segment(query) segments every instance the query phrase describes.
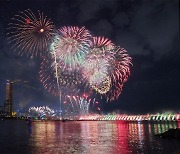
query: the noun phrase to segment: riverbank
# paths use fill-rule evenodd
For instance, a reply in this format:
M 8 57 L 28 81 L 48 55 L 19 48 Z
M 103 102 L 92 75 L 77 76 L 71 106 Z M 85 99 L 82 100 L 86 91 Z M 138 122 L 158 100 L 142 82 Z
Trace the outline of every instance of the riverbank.
M 177 129 L 170 129 L 167 131 L 163 133 L 155 135 L 162 138 L 173 139 L 180 139 L 180 128 L 175 128 Z

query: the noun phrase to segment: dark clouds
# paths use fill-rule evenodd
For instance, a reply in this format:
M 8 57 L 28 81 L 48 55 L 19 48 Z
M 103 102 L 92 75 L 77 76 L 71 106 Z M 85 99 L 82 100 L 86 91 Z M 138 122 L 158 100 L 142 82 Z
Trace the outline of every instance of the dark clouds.
M 153 112 L 165 110 L 174 110 L 178 111 L 180 108 L 180 97 L 178 93 L 180 85 L 180 65 L 179 42 L 179 9 L 178 0 L 99 0 L 52 0 L 26 1 L 26 2 L 18 0 L 3 1 L 1 0 L 0 11 L 0 67 L 0 80 L 2 84 L 7 79 L 17 79 L 19 78 L 30 81 L 32 86 L 36 88 L 36 90 L 31 88 L 15 85 L 15 108 L 24 108 L 29 105 L 48 104 L 58 104 L 58 98 L 52 96 L 43 90 L 38 78 L 38 73 L 40 61 L 38 58 L 34 59 L 29 59 L 12 55 L 6 41 L 5 29 L 10 17 L 12 17 L 17 11 L 29 8 L 36 11 L 37 9 L 41 10 L 50 17 L 57 27 L 57 28 L 66 25 L 77 25 L 82 26 L 84 25 L 96 35 L 108 37 L 114 42 L 127 50 L 133 59 L 132 75 L 124 87 L 122 94 L 119 99 L 115 102 L 103 105 L 104 111 L 109 111 L 118 110 L 133 113 Z M 5 95 L 4 87 L 0 83 L 0 101 L 3 102 Z M 7 12 L 8 9 L 12 11 Z

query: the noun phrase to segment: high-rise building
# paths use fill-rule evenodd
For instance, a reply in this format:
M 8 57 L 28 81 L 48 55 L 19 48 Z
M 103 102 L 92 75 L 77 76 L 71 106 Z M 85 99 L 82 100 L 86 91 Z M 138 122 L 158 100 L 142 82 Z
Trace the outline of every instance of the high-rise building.
M 6 98 L 4 106 L 5 115 L 8 117 L 12 117 L 13 107 L 13 100 L 12 89 L 12 85 L 13 83 L 8 80 L 7 79 L 6 88 Z

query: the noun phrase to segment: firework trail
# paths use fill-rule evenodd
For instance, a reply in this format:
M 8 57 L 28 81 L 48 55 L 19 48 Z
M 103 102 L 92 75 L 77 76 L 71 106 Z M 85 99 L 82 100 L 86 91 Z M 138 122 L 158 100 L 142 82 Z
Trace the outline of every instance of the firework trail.
M 51 45 L 50 48 L 51 51 L 56 58 L 57 63 L 64 69 L 72 71 L 72 70 L 76 70 L 81 66 L 84 61 L 86 57 L 87 53 L 89 53 L 90 46 L 92 43 L 91 39 L 92 39 L 91 35 L 89 31 L 83 27 L 82 28 L 69 26 L 70 27 L 62 27 L 62 28 L 58 30 L 58 34 L 54 37 L 54 40 Z
M 37 16 L 29 9 L 27 9 L 14 16 L 11 20 L 12 21 L 9 25 L 7 34 L 9 43 L 12 45 L 12 49 L 13 49 L 18 52 L 18 55 L 22 55 L 25 54 L 32 57 L 42 55 L 46 55 L 49 48 L 49 44 L 52 39 L 54 35 L 54 26 L 52 22 L 42 13 L 39 10 Z
M 61 96 L 62 94 L 60 88 L 59 82 L 58 71 L 58 67 L 57 58 L 55 52 L 51 53 L 54 54 L 54 62 L 55 68 L 54 66 L 55 70 L 55 75 L 57 83 L 57 88 L 59 96 L 60 112 L 60 117 L 62 114 L 62 110 L 63 112 L 62 107 Z
M 88 115 L 90 112 L 90 107 L 92 108 L 94 107 L 97 111 L 98 109 L 98 103 L 95 99 L 94 97 L 94 99 L 88 98 L 90 97 L 86 94 L 84 94 L 80 96 L 76 95 L 78 96 L 73 96 L 67 95 L 64 104 L 67 104 L 67 108 L 66 109 L 68 112 L 69 113 L 73 112 L 73 115 Z

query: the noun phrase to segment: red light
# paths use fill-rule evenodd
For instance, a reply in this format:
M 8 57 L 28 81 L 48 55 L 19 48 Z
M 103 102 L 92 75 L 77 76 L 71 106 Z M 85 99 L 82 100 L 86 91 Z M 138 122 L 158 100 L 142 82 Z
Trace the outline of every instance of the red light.
M 26 19 L 25 20 L 26 24 L 29 24 L 30 23 L 30 19 L 28 18 Z
M 86 98 L 87 97 L 86 94 L 83 94 L 83 97 Z

